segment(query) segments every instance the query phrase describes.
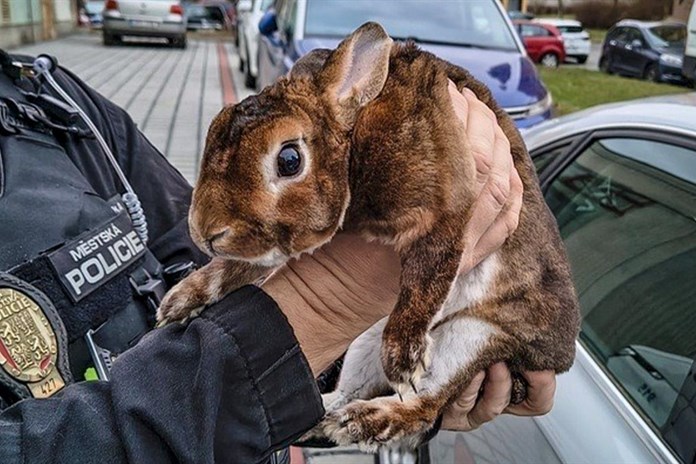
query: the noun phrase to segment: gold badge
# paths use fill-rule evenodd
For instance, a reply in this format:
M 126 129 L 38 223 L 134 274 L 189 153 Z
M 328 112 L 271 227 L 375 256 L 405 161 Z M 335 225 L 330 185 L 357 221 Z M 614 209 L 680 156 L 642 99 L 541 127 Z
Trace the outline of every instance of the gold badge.
M 23 293 L 13 288 L 0 287 L 0 365 L 8 374 L 28 387 L 35 398 L 46 398 L 63 388 L 65 384 L 56 366 L 58 351 L 56 338 L 53 328 L 39 305 L 32 299 Z

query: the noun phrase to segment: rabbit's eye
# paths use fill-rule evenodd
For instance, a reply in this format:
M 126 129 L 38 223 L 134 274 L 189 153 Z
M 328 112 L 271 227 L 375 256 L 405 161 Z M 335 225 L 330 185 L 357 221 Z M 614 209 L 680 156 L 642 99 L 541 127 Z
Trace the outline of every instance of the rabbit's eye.
M 295 175 L 300 171 L 302 158 L 296 147 L 292 146 L 287 146 L 282 148 L 277 158 L 278 172 L 279 176 L 286 177 Z

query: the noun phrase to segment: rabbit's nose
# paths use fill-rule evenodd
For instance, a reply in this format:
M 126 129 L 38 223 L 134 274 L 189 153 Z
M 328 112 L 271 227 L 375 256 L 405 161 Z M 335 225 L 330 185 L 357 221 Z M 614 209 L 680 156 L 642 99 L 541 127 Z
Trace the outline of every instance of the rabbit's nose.
M 206 241 L 207 246 L 210 252 L 213 253 L 215 252 L 214 247 L 214 243 L 220 239 L 225 237 L 229 232 L 229 227 L 226 227 L 218 231 L 213 232 Z

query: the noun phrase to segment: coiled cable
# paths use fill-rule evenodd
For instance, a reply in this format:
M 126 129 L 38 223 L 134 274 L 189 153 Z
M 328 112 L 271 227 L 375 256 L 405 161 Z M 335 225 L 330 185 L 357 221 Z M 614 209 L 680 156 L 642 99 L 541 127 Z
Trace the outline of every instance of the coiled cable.
M 57 64 L 54 58 L 45 55 L 41 55 L 33 62 L 33 69 L 36 76 L 42 76 L 51 88 L 61 96 L 66 102 L 76 110 L 90 130 L 96 138 L 102 150 L 111 164 L 126 192 L 121 197 L 124 204 L 129 214 L 135 230 L 143 244 L 147 244 L 148 238 L 148 232 L 146 216 L 137 195 L 130 184 L 105 140 L 96 126 L 84 111 L 62 88 L 55 80 L 51 73 Z

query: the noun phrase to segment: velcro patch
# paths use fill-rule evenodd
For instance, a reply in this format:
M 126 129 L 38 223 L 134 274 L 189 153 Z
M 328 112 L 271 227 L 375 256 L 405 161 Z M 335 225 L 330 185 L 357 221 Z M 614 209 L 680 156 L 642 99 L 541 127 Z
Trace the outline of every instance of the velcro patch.
M 125 269 L 145 253 L 146 247 L 134 229 L 127 213 L 123 207 L 120 213 L 114 218 L 87 232 L 48 255 L 50 261 L 59 278 L 61 284 L 75 303 L 81 300 Z

